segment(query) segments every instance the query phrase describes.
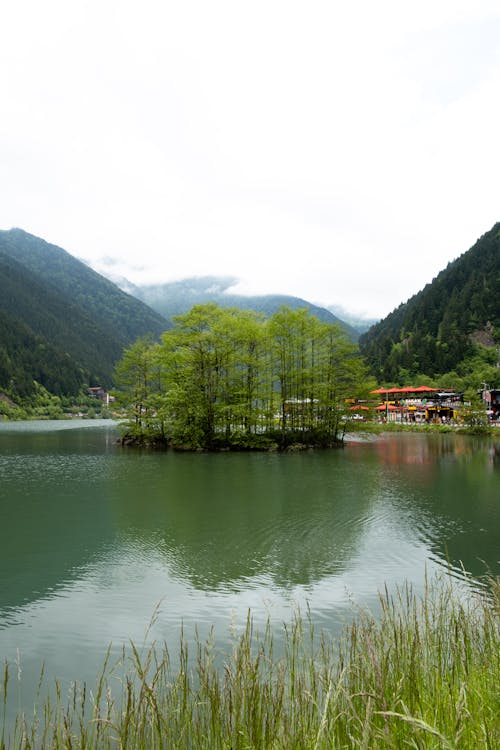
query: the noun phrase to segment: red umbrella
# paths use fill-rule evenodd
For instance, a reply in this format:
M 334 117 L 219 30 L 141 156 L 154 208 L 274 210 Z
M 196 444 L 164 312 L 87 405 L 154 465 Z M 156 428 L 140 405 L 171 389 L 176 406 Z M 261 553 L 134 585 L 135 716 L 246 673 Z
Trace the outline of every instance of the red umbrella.
M 373 394 L 404 393 L 411 393 L 434 392 L 440 389 L 429 387 L 424 385 L 417 387 L 408 386 L 402 387 L 379 388 L 370 392 Z
M 390 404 L 386 405 L 387 404 L 381 404 L 375 408 L 375 410 L 380 411 L 397 411 L 399 408 L 395 406 Z
M 406 392 L 407 388 L 403 387 L 393 387 L 389 388 L 381 388 L 371 391 L 372 394 L 392 394 Z M 415 389 L 410 389 L 413 390 Z

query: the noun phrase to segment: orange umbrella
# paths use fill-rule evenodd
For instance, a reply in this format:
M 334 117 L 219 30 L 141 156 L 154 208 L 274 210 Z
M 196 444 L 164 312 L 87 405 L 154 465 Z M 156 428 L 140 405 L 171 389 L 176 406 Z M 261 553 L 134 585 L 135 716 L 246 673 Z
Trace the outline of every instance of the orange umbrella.
M 381 388 L 371 391 L 372 394 L 390 394 L 401 393 L 406 391 L 406 388 L 400 387 L 392 387 L 390 388 Z M 413 390 L 415 389 L 410 389 Z

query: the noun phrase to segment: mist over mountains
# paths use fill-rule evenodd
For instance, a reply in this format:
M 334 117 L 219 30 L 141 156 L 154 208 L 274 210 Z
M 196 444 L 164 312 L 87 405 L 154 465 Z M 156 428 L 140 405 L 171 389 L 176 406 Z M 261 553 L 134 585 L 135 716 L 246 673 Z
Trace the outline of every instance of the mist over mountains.
M 357 341 L 360 331 L 325 308 L 294 296 L 277 294 L 269 295 L 240 295 L 231 293 L 230 290 L 239 280 L 231 276 L 200 276 L 154 285 L 135 285 L 125 280 L 120 281 L 121 287 L 138 298 L 169 320 L 175 316 L 188 311 L 193 305 L 214 302 L 221 307 L 232 307 L 253 310 L 269 317 L 284 305 L 293 309 L 306 308 L 319 319 L 330 324 L 338 324 L 351 340 Z
M 500 346 L 500 222 L 481 237 L 473 247 L 450 264 L 420 292 L 367 330 L 368 321 L 342 318 L 343 309 L 333 306 L 327 309 L 297 297 L 280 294 L 249 296 L 230 293 L 238 280 L 231 276 L 202 276 L 154 285 L 135 285 L 123 279 L 116 284 L 62 249 L 20 229 L 0 231 L 0 390 L 16 398 L 29 397 L 38 382 L 55 395 L 73 395 L 87 385 L 112 386 L 114 367 L 126 348 L 142 336 L 149 335 L 156 339 L 171 326 L 173 317 L 188 311 L 193 305 L 214 302 L 221 306 L 255 310 L 269 317 L 283 305 L 293 308 L 306 308 L 322 321 L 338 324 L 353 341 L 359 340 L 361 350 L 379 381 L 399 381 L 423 374 L 431 378 L 447 372 L 461 372 L 469 361 L 479 354 L 491 365 L 498 361 L 497 350 Z M 496 371 L 487 375 L 494 380 Z
M 151 287 L 137 287 L 125 281 L 119 286 L 61 248 L 20 229 L 0 230 L 0 390 L 16 398 L 27 398 L 33 393 L 37 382 L 55 395 L 76 395 L 83 387 L 98 384 L 108 388 L 112 387 L 114 367 L 126 348 L 141 336 L 150 335 L 156 339 L 171 326 L 171 318 L 188 310 L 195 304 L 214 301 L 223 306 L 245 307 L 270 315 L 282 305 L 308 308 L 323 320 L 339 323 L 354 341 L 359 334 L 326 310 L 299 298 L 280 295 L 249 297 L 228 294 L 227 290 L 236 282 L 232 277 L 202 277 Z
M 84 384 L 111 386 L 114 367 L 124 349 L 142 335 L 149 334 L 158 337 L 169 323 L 157 313 L 63 250 L 19 229 L 0 231 L 0 387 L 22 398 L 33 392 L 35 380 L 54 394 L 76 394 Z

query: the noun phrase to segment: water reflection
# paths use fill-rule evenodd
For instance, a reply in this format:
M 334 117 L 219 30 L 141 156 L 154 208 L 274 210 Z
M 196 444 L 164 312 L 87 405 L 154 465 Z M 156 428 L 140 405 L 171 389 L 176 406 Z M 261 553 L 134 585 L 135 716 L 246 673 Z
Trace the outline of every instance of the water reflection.
M 82 568 L 98 555 L 100 550 L 115 534 L 108 504 L 103 499 L 104 479 L 115 444 L 116 436 L 112 425 L 107 422 L 100 429 L 88 422 L 83 430 L 71 422 L 2 424 L 0 432 L 0 528 L 2 535 L 0 558 L 2 574 L 0 578 L 0 611 L 15 608 L 53 593 L 80 575 Z
M 113 512 L 117 526 L 132 536 L 146 539 L 152 534 L 168 556 L 173 574 L 202 589 L 237 588 L 240 582 L 265 574 L 271 577 L 275 585 L 283 588 L 311 584 L 323 576 L 338 573 L 346 567 L 356 551 L 364 522 L 370 515 L 370 508 L 377 485 L 369 471 L 354 479 L 344 453 L 318 454 L 309 453 L 290 456 L 261 454 L 181 455 L 174 454 L 142 457 L 141 502 L 137 501 L 138 486 L 131 479 L 129 471 L 121 483 L 121 490 L 113 499 Z M 352 501 L 353 481 L 357 492 L 356 505 Z
M 162 570 L 165 591 L 174 581 L 197 591 L 231 593 L 257 588 L 293 593 L 299 587 L 312 593 L 321 581 L 350 577 L 355 570 L 362 570 L 363 590 L 375 590 L 401 571 L 410 574 L 427 559 L 459 569 L 462 565 L 475 575 L 498 571 L 498 552 L 500 548 L 498 443 L 453 435 L 395 435 L 349 444 L 345 450 L 285 455 L 269 454 L 207 454 L 143 453 L 119 449 L 109 429 L 51 429 L 13 432 L 0 429 L 0 527 L 4 531 L 1 549 L 0 613 L 49 596 L 98 570 L 104 585 L 114 564 L 126 554 L 130 575 L 153 566 Z
M 140 642 L 156 605 L 161 602 L 154 636 L 175 648 L 182 624 L 186 633 L 197 627 L 202 637 L 213 623 L 219 634 L 226 633 L 230 621 L 244 622 L 249 607 L 261 625 L 270 613 L 279 623 L 289 618 L 295 605 L 308 606 L 314 622 L 332 631 L 352 612 L 352 603 L 376 607 L 377 590 L 409 580 L 422 586 L 425 572 L 450 564 L 459 572 L 461 563 L 475 575 L 500 572 L 500 478 L 497 443 L 452 435 L 391 435 L 351 443 L 343 450 L 289 454 L 185 454 L 137 452 L 118 448 L 112 426 L 79 429 L 40 424 L 7 429 L 0 424 L 0 657 L 14 662 L 17 648 L 21 650 L 28 687 L 24 687 L 27 706 L 43 660 L 50 675 L 93 680 L 109 643 Z
M 386 490 L 396 497 L 397 509 L 405 508 L 420 536 L 428 546 L 432 556 L 460 571 L 463 567 L 473 575 L 498 574 L 500 542 L 500 476 L 498 460 L 500 444 L 484 438 L 455 435 L 395 435 L 374 442 L 377 458 L 385 468 L 384 479 Z

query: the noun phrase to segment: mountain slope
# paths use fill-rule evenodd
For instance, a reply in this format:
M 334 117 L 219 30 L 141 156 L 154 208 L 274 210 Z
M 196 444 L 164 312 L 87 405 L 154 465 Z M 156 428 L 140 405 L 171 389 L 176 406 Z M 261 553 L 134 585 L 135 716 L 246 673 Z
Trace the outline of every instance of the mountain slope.
M 241 309 L 249 309 L 270 316 L 284 305 L 293 309 L 305 308 L 322 321 L 339 325 L 353 341 L 357 341 L 359 334 L 355 329 L 326 309 L 294 296 L 284 295 L 239 295 L 228 293 L 228 289 L 238 281 L 232 277 L 207 276 L 189 278 L 184 280 L 155 285 L 134 286 L 128 282 L 126 289 L 168 319 L 188 311 L 194 305 L 213 301 L 221 307 L 235 307 Z
M 111 385 L 114 366 L 125 348 L 140 336 L 150 333 L 156 337 L 170 325 L 162 317 L 62 250 L 20 230 L 0 231 L 0 388 L 23 399 L 34 392 L 34 380 L 56 395 L 75 395 L 84 384 Z
M 447 266 L 431 283 L 360 337 L 360 346 L 374 373 L 380 380 L 389 381 L 401 380 L 403 374 L 425 374 L 431 377 L 454 370 L 460 362 L 473 354 L 475 342 L 480 341 L 491 346 L 500 339 L 500 222 L 481 237 L 472 248 Z
M 111 363 L 120 357 L 122 347 L 117 339 L 103 329 L 77 305 L 54 288 L 41 281 L 27 269 L 12 258 L 4 255 L 0 250 L 0 310 L 12 321 L 17 321 L 24 329 L 54 352 L 67 353 L 82 375 L 81 379 L 108 380 L 111 372 Z M 3 327 L 0 339 L 5 345 L 6 337 L 12 342 L 12 325 Z M 48 383 L 41 382 L 50 390 Z
M 0 391 L 7 390 L 14 396 L 23 399 L 31 396 L 35 392 L 34 380 L 56 395 L 76 395 L 84 382 L 89 382 L 90 373 L 82 370 L 70 355 L 51 345 L 42 337 L 35 334 L 23 323 L 0 310 Z
M 134 297 L 126 293 L 110 281 L 96 272 L 61 248 L 51 244 L 20 229 L 13 229 L 8 231 L 0 231 L 0 252 L 11 257 L 31 271 L 40 280 L 55 288 L 58 292 L 77 305 L 104 330 L 106 330 L 123 345 L 128 345 L 147 332 L 158 337 L 168 326 L 162 316 Z

